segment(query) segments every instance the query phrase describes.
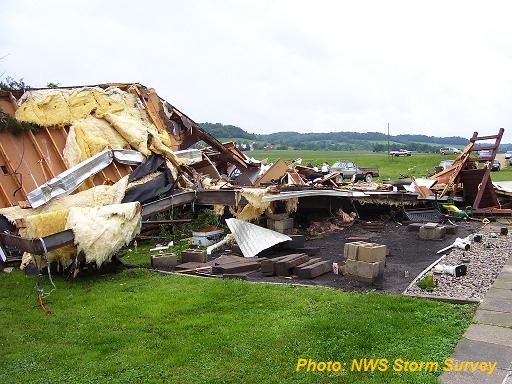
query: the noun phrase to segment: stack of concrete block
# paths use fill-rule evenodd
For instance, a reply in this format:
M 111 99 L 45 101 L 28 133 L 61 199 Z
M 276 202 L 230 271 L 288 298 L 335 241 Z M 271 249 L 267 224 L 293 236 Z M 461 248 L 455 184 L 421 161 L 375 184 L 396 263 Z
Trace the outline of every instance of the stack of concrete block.
M 346 258 L 346 271 L 348 275 L 352 276 L 364 281 L 370 282 L 379 276 L 384 272 L 385 261 L 387 249 L 385 245 L 380 245 L 380 244 L 358 241 L 356 242 L 346 243 L 344 249 L 344 255 Z
M 424 240 L 439 240 L 441 239 L 445 236 L 446 232 L 446 227 L 437 223 L 427 223 L 423 225 L 422 225 L 419 230 L 419 237 Z
M 293 218 L 288 218 L 277 220 L 269 218 L 267 218 L 267 228 L 281 233 L 287 235 L 291 235 L 293 232 L 293 222 L 294 224 Z

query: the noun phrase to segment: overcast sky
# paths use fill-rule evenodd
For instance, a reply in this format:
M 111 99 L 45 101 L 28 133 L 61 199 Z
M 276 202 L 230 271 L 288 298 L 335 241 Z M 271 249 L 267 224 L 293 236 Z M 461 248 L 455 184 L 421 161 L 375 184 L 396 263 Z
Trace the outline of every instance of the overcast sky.
M 110 1 L 106 0 L 68 1 L 20 1 L 0 0 L 0 56 L 8 55 L 0 62 L 0 73 L 23 79 L 32 86 L 44 86 L 49 81 L 68 86 L 112 82 L 139 82 L 156 89 L 160 95 L 195 120 L 237 125 L 250 132 L 265 133 L 280 131 L 320 132 L 341 131 L 385 131 L 389 121 L 392 135 L 402 133 L 470 137 L 475 130 L 483 134 L 495 134 L 501 126 L 505 128 L 504 142 L 512 142 L 512 3 L 488 1 L 291 1 L 150 1 Z

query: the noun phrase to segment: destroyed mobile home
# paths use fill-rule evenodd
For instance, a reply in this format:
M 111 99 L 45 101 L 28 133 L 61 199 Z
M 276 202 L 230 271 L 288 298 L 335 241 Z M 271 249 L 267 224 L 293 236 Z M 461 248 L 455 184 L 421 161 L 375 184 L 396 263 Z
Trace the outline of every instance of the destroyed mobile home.
M 172 255 L 159 255 L 153 259 L 154 266 L 170 266 L 185 272 L 204 272 L 226 275 L 258 270 L 265 275 L 297 276 L 308 280 L 333 270 L 333 264 L 318 257 L 304 246 L 303 237 L 293 235 L 294 220 L 290 215 L 298 209 L 324 208 L 338 213 L 338 226 L 350 225 L 364 206 L 393 206 L 402 209 L 411 221 L 429 211 L 414 211 L 414 205 L 433 205 L 443 201 L 456 201 L 473 209 L 460 211 L 453 204 L 444 207 L 455 216 L 511 214 L 505 202 L 511 192 L 492 186 L 489 169 L 476 167 L 479 161 L 493 161 L 504 130 L 494 136 L 480 137 L 475 133 L 466 148 L 449 168 L 427 179 L 411 179 L 385 183 L 344 181 L 342 173 L 334 171 L 324 175 L 294 162 L 290 164 L 280 160 L 268 165 L 247 157 L 232 143 L 220 143 L 186 115 L 158 96 L 156 92 L 139 84 L 105 84 L 93 86 L 18 91 L 0 91 L 0 258 L 12 261 L 22 257 L 21 268 L 33 262 L 40 271 L 53 262 L 65 269 L 72 266 L 74 274 L 87 265 L 102 266 L 146 227 L 158 224 L 157 215 L 181 206 L 194 210 L 199 206 L 212 206 L 217 214 L 233 216 L 225 220 L 231 234 L 205 251 L 186 250 L 179 266 Z M 345 246 L 346 265 L 334 265 L 334 273 L 345 272 L 371 281 L 383 273 L 387 247 L 369 242 L 360 242 Z M 225 254 L 209 263 L 207 257 L 225 244 L 236 245 L 241 256 Z M 489 156 L 475 158 L 477 140 L 491 140 L 496 142 L 483 148 L 492 151 Z M 273 258 L 263 251 L 280 243 L 283 255 Z M 249 222 L 266 217 L 266 228 Z

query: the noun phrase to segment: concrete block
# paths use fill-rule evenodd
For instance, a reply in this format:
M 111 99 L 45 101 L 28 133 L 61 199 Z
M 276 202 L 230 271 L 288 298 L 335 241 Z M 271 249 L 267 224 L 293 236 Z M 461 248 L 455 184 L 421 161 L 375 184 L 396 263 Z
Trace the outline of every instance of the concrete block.
M 344 248 L 344 257 L 348 259 L 357 260 L 358 253 L 358 249 L 359 245 L 364 244 L 368 244 L 368 243 L 360 241 L 356 241 L 356 242 L 345 243 Z
M 267 228 L 283 233 L 287 230 L 293 229 L 293 218 L 286 218 L 288 219 L 279 220 L 267 219 Z
M 287 213 L 267 213 L 266 215 L 268 219 L 274 220 L 275 221 L 284 220 L 289 218 L 289 214 Z
M 379 262 L 370 263 L 348 259 L 347 258 L 346 263 L 347 274 L 357 277 L 368 279 L 373 279 L 379 276 L 383 272 L 384 266 L 384 262 L 377 263 Z
M 385 245 L 381 245 L 373 243 L 368 244 L 360 245 L 358 249 L 357 256 L 357 260 L 371 263 L 378 262 L 384 262 L 386 257 L 387 248 Z
M 433 226 L 431 225 L 435 223 L 428 223 L 420 227 L 419 233 L 419 237 L 424 240 L 437 240 L 441 239 L 445 236 L 446 232 L 446 228 L 444 226 L 440 226 L 436 224 Z
M 320 261 L 318 262 L 298 269 L 297 274 L 300 278 L 311 279 L 332 271 L 332 261 Z
M 293 228 L 288 228 L 290 229 L 277 230 L 276 228 L 276 232 L 283 233 L 281 234 L 287 235 L 289 236 L 293 234 Z
M 152 255 L 151 258 L 151 264 L 153 268 L 172 268 L 176 266 L 177 264 L 177 258 L 175 254 L 173 253 L 170 253 L 166 254 L 160 254 Z
M 182 263 L 193 262 L 203 263 L 207 262 L 207 255 L 205 250 L 191 249 L 187 249 L 182 252 L 181 257 Z

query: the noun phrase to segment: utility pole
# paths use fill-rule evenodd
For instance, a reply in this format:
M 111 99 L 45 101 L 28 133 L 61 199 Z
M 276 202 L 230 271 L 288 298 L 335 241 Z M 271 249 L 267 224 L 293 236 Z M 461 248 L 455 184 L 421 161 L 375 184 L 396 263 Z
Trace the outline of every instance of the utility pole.
M 388 121 L 387 128 L 387 149 L 388 155 L 389 157 L 390 149 L 390 132 L 389 123 Z

